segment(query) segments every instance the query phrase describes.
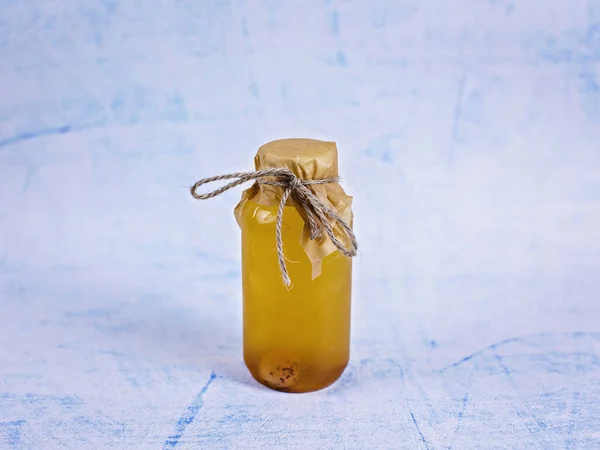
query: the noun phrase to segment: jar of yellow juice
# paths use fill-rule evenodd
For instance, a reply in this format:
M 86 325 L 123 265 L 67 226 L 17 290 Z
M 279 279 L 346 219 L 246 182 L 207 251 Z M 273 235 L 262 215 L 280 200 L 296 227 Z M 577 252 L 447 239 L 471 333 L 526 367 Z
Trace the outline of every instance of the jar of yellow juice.
M 349 357 L 352 265 L 351 257 L 356 253 L 356 241 L 351 230 L 352 218 L 351 199 L 339 185 L 337 150 L 335 143 L 308 139 L 285 139 L 268 143 L 260 148 L 255 158 L 255 172 L 215 177 L 197 182 L 191 192 L 197 199 L 209 198 L 245 181 L 255 180 L 254 185 L 242 193 L 242 199 L 235 209 L 235 215 L 242 232 L 243 331 L 244 360 L 250 372 L 259 383 L 276 390 L 288 392 L 309 392 L 327 387 L 338 379 L 346 367 Z M 212 193 L 203 195 L 196 192 L 201 183 L 236 177 L 237 180 Z

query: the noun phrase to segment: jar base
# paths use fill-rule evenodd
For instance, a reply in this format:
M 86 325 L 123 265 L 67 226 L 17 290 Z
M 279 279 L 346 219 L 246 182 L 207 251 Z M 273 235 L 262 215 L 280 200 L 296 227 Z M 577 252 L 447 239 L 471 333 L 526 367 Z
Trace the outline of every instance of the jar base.
M 340 378 L 347 365 L 347 358 L 334 365 L 330 358 L 320 358 L 316 360 L 312 358 L 301 358 L 291 352 L 279 351 L 274 351 L 266 354 L 261 357 L 245 356 L 245 363 L 254 379 L 264 386 L 277 391 L 289 393 L 304 393 L 317 391 L 328 387 Z

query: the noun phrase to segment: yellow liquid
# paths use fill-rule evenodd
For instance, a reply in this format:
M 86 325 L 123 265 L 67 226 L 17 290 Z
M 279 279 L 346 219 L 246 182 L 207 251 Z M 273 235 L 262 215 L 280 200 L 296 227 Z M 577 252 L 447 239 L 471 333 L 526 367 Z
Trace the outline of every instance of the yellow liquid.
M 277 207 L 265 207 L 250 201 L 244 207 L 242 225 L 242 266 L 244 309 L 244 357 L 246 365 L 255 379 L 262 384 L 273 389 L 288 392 L 309 392 L 327 387 L 338 379 L 347 365 L 349 356 L 351 287 L 352 265 L 351 259 L 336 251 L 323 260 L 322 273 L 312 281 L 312 265 L 300 243 L 304 222 L 294 207 L 285 207 L 283 219 L 283 241 L 287 267 L 292 283 L 291 288 L 285 286 L 282 280 L 277 258 L 275 230 Z

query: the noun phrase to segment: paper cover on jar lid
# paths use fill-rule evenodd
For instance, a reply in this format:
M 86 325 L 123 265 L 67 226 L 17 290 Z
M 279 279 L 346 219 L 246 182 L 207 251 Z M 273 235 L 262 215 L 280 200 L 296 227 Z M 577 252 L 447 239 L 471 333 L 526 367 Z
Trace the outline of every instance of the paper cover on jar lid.
M 311 180 L 338 177 L 338 165 L 337 148 L 335 143 L 311 139 L 283 139 L 270 142 L 260 147 L 255 157 L 255 170 L 284 167 L 288 168 L 298 177 L 305 180 Z M 347 195 L 338 183 L 312 184 L 309 187 L 320 200 L 333 209 L 344 221 L 352 226 L 352 197 Z M 310 228 L 306 222 L 301 236 L 300 242 L 312 265 L 312 279 L 318 277 L 321 273 L 323 258 L 337 250 L 335 246 L 326 236 L 312 240 L 310 233 Z M 241 226 L 241 219 L 244 206 L 250 200 L 264 206 L 277 206 L 282 193 L 282 187 L 260 183 L 256 183 L 251 187 L 243 192 L 241 200 L 235 208 L 234 213 L 237 221 Z M 343 242 L 347 239 L 346 234 L 335 232 Z M 301 216 L 306 219 L 304 208 L 296 208 Z M 287 204 L 296 206 L 291 198 Z

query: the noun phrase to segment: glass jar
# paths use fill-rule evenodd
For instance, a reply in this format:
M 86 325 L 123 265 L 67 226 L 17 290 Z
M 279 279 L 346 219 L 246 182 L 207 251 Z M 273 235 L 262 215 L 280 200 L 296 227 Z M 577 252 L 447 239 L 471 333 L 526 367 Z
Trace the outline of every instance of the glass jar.
M 338 380 L 349 360 L 352 260 L 333 246 L 326 236 L 316 241 L 307 236 L 306 223 L 300 211 L 291 199 L 284 208 L 282 227 L 283 252 L 291 283 L 288 287 L 282 281 L 276 246 L 276 219 L 283 188 L 271 185 L 261 185 L 260 181 L 247 191 L 236 209 L 236 215 L 242 231 L 243 331 L 245 363 L 255 379 L 269 388 L 287 392 L 308 392 L 324 388 Z M 273 167 L 286 167 L 303 180 L 337 177 L 337 150 L 334 143 L 303 139 L 288 139 L 273 142 L 260 148 L 255 160 L 257 170 Z M 350 226 L 352 222 L 351 200 L 337 183 L 310 186 L 314 193 L 347 218 Z

